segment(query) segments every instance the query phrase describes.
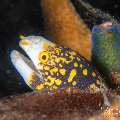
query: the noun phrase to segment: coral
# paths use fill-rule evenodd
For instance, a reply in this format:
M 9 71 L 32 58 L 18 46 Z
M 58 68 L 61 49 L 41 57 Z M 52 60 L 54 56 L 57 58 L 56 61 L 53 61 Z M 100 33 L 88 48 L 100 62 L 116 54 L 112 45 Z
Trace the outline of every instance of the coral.
M 70 1 L 71 0 L 41 0 L 41 4 L 42 12 L 44 20 L 44 32 L 45 36 L 46 36 L 51 40 L 52 40 L 61 45 L 71 48 L 79 53 L 83 56 L 90 60 L 91 56 L 91 40 L 90 36 L 91 36 L 90 32 L 88 28 L 80 17 L 77 13 L 74 7 Z

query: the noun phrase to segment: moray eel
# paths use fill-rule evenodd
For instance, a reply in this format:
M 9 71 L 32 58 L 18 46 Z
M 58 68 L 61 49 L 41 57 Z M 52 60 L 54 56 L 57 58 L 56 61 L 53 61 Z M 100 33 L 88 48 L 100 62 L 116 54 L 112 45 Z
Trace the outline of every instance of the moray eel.
M 22 54 L 15 50 L 12 51 L 10 57 L 11 55 L 11 60 L 13 64 L 18 71 L 21 75 L 29 87 L 36 91 L 40 93 L 53 93 L 56 91 L 61 91 L 67 88 L 71 88 L 78 89 L 82 91 L 87 90 L 92 93 L 94 93 L 101 92 L 108 103 L 107 99 L 105 95 L 105 87 L 100 76 L 100 75 L 92 65 L 83 57 L 74 51 L 72 49 L 61 46 L 56 45 L 56 44 L 49 41 L 42 37 L 38 36 L 30 36 L 22 39 L 19 44 L 20 46 L 26 53 L 30 59 L 22 55 Z

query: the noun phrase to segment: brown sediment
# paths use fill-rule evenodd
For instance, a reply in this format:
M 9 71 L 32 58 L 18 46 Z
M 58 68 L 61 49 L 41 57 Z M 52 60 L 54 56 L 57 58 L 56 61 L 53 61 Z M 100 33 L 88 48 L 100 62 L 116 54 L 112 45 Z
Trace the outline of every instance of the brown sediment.
M 29 116 L 29 120 L 72 120 L 77 120 L 75 119 L 83 120 L 89 116 L 93 115 L 94 113 L 95 112 L 101 110 L 101 107 L 103 103 L 103 98 L 102 100 L 101 94 L 93 94 L 76 92 L 76 91 L 67 92 L 63 91 L 65 92 L 59 92 L 55 94 L 50 95 L 46 94 L 44 94 L 28 93 L 21 95 L 11 97 L 2 99 L 0 101 L 0 120 L 7 120 L 8 117 L 9 119 L 10 120 L 27 120 Z
M 72 48 L 73 49 L 82 55 L 86 58 L 90 60 L 91 56 L 91 34 L 89 30 L 83 21 L 77 13 L 74 7 L 70 1 L 71 0 L 41 0 L 41 5 L 44 22 L 44 35 L 48 37 L 50 39 L 61 45 Z

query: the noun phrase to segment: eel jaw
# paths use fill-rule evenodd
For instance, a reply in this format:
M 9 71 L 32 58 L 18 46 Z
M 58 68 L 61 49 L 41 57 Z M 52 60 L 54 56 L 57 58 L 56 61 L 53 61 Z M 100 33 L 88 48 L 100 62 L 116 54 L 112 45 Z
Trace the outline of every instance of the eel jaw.
M 39 78 L 40 74 L 41 73 L 38 73 L 36 69 L 35 68 L 35 67 L 32 62 L 31 60 L 30 60 L 22 54 L 15 50 L 13 50 L 10 55 L 10 56 L 12 63 L 19 73 L 21 75 L 28 86 L 31 87 L 30 82 L 29 82 L 32 78 L 30 77 L 34 76 L 38 76 Z

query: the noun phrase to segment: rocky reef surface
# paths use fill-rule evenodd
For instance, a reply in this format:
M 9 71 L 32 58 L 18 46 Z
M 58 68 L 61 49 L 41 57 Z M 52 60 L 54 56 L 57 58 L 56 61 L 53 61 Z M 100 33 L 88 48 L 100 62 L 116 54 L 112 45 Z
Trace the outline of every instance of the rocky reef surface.
M 98 114 L 102 107 L 101 107 L 103 102 L 100 96 L 101 95 L 93 94 L 95 95 L 91 94 L 92 95 L 85 93 L 87 94 L 74 93 L 73 95 L 72 93 L 68 94 L 67 92 L 62 92 L 64 93 L 57 93 L 53 95 L 41 95 L 34 93 L 28 93 L 21 95 L 14 96 L 5 98 L 1 100 L 0 101 L 0 119 L 3 120 L 15 120 L 13 119 L 22 120 L 26 120 L 29 116 L 29 120 L 34 120 L 39 118 L 41 120 L 76 120 L 85 119 L 91 116 L 91 115 Z

